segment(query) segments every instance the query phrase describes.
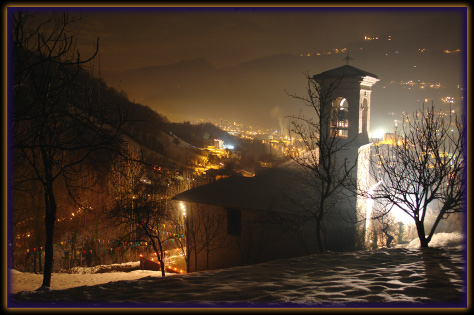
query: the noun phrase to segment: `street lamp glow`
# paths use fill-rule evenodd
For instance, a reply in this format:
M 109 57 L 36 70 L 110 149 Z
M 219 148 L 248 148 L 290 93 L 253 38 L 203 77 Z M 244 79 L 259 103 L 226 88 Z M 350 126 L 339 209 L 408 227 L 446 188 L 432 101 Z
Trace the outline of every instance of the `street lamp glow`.
M 186 208 L 183 202 L 180 202 L 180 206 L 182 211 L 183 216 L 185 217 L 186 215 Z
M 382 129 L 378 129 L 375 133 L 375 138 L 382 139 L 383 139 L 384 135 L 385 135 L 386 131 Z

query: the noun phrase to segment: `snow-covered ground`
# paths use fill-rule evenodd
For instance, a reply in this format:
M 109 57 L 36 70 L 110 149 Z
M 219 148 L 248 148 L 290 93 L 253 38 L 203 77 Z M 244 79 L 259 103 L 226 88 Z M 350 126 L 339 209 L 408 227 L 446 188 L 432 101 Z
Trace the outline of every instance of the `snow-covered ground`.
M 416 240 L 404 248 L 383 249 L 376 251 L 360 251 L 344 253 L 330 253 L 273 261 L 254 265 L 184 274 L 168 274 L 164 279 L 158 271 L 135 270 L 128 272 L 104 272 L 104 265 L 100 273 L 94 273 L 98 268 L 78 268 L 74 274 L 54 273 L 52 277 L 52 288 L 48 291 L 34 291 L 41 285 L 42 275 L 11 270 L 9 279 L 11 293 L 7 307 L 176 307 L 304 307 L 456 307 L 465 308 L 467 304 L 466 291 L 466 257 L 463 248 L 463 236 L 457 233 L 438 233 L 429 245 L 433 248 L 420 250 Z M 127 264 L 133 269 L 139 262 Z
M 83 286 L 88 286 L 104 284 L 110 282 L 122 280 L 134 280 L 149 276 L 156 277 L 161 277 L 161 272 L 145 270 L 135 270 L 127 272 L 118 272 L 114 271 L 108 272 L 104 272 L 104 266 L 101 266 L 101 273 L 96 273 L 99 268 L 95 267 L 86 268 L 84 267 L 80 268 L 78 267 L 70 273 L 53 273 L 52 278 L 52 284 L 51 288 L 54 290 L 60 290 Z M 10 292 L 14 294 L 23 291 L 33 291 L 41 286 L 43 279 L 43 275 L 27 272 L 22 272 L 15 270 L 10 270 L 11 282 Z M 139 267 L 140 263 L 138 262 L 130 262 L 119 265 L 124 268 L 129 267 L 131 269 L 134 267 Z M 112 266 L 116 266 L 119 264 L 111 265 Z M 109 268 L 112 270 L 116 268 Z

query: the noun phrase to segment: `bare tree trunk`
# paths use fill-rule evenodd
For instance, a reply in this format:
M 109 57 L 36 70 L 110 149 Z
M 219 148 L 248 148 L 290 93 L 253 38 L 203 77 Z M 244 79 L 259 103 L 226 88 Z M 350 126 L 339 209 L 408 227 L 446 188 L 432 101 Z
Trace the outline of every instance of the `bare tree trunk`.
M 156 253 L 160 253 L 161 254 L 157 255 L 157 258 L 160 264 L 160 268 L 162 273 L 162 277 L 165 277 L 165 270 L 164 255 L 162 246 L 160 241 L 158 241 L 158 243 L 159 249 L 156 245 L 156 244 L 155 240 L 151 237 L 149 237 L 151 241 L 152 246 Z
M 321 235 L 321 220 L 317 219 L 316 222 L 316 231 L 315 233 L 318 250 L 320 253 L 324 252 Z
M 420 247 L 423 248 L 427 248 L 429 243 L 426 237 L 425 232 L 424 226 L 423 222 L 418 221 L 414 222 L 416 223 L 417 232 L 420 242 Z
M 39 269 L 39 273 L 43 273 L 42 262 L 42 257 L 41 259 L 42 254 L 42 250 L 40 249 L 38 253 L 38 257 Z
M 38 260 L 38 272 L 40 273 L 42 272 L 41 253 L 42 253 L 41 248 L 41 240 L 39 230 L 40 232 L 39 224 L 37 224 L 36 227 L 36 244 L 37 252 L 36 252 L 38 256 L 37 258 Z M 36 269 L 35 267 L 35 271 L 36 273 Z M 37 222 L 35 223 L 38 223 L 38 219 Z M 35 261 L 36 263 L 36 258 Z
M 56 206 L 52 185 L 48 185 L 45 194 L 45 204 L 46 208 L 45 219 L 46 237 L 45 252 L 45 261 L 43 279 L 42 287 L 50 287 L 51 283 L 51 277 L 53 265 L 53 246 L 54 228 L 56 217 L 56 212 L 57 204 Z
M 186 263 L 187 273 L 191 272 L 190 271 L 190 256 L 191 252 L 189 239 L 188 228 L 188 218 L 186 215 L 185 220 L 185 232 L 184 232 L 186 236 Z
M 195 271 L 198 271 L 197 267 L 198 255 L 196 249 L 195 251 Z

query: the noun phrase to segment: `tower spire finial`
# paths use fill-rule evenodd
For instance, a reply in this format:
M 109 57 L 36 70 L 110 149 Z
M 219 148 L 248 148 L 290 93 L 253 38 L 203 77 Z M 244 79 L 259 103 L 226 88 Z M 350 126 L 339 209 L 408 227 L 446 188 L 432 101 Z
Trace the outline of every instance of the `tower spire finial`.
M 350 60 L 355 60 L 349 56 L 349 52 L 347 50 L 347 54 L 346 57 L 341 60 L 346 60 L 346 64 L 348 65 Z

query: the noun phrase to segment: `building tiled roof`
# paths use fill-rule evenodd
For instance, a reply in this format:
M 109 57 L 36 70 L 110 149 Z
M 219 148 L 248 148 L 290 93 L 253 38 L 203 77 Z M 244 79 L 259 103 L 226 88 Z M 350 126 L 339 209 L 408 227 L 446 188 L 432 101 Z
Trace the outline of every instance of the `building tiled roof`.
M 372 77 L 378 79 L 376 75 L 349 65 L 345 65 L 340 67 L 325 71 L 321 73 L 314 76 L 313 77 L 315 80 L 327 78 L 337 78 L 358 77 L 363 77 L 367 76 Z
M 222 179 L 212 183 L 194 188 L 177 195 L 172 199 L 182 201 L 193 202 L 216 205 L 228 207 L 285 212 L 294 212 L 296 208 L 309 206 L 314 203 L 312 189 L 309 184 L 309 180 L 303 179 L 308 176 L 302 169 L 290 163 L 285 163 L 279 167 L 271 168 L 253 177 L 234 176 Z

